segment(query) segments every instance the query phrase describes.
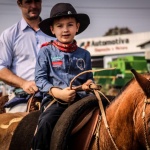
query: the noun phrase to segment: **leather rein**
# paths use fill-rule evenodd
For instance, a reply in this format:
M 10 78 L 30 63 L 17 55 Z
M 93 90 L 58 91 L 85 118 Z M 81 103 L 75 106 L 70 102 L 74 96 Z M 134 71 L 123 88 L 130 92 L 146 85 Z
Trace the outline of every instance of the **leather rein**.
M 112 142 L 116 150 L 119 150 L 114 140 L 110 131 L 110 129 L 107 122 L 106 116 L 102 102 L 102 100 L 100 96 L 101 93 L 106 99 L 109 103 L 110 103 L 110 102 L 106 96 L 100 91 L 100 87 L 99 87 L 93 83 L 90 85 L 90 89 L 93 90 L 93 91 L 95 95 L 98 100 L 99 108 L 102 115 L 102 118 L 104 122 L 106 128 Z M 81 86 L 80 86 L 73 88 L 72 89 L 72 84 L 75 79 L 81 75 L 87 73 L 92 72 L 96 72 L 106 70 L 112 70 L 115 68 L 109 68 L 111 69 L 107 69 L 93 70 L 88 70 L 81 73 L 76 76 L 71 80 L 70 85 L 70 89 L 81 90 Z M 96 135 L 96 139 L 99 139 L 99 134 L 100 122 L 100 118 L 98 121 L 98 125 L 96 131 L 97 132 Z M 97 150 L 99 146 L 99 145 L 97 141 Z

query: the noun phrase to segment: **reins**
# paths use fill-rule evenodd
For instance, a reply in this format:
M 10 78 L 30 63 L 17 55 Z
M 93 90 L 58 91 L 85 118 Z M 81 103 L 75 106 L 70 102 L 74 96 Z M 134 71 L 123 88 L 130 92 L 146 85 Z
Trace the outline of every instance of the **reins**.
M 100 94 L 102 95 L 109 101 L 101 91 L 97 88 L 97 90 L 94 86 L 94 88 L 91 88 L 94 92 L 95 95 L 98 100 L 99 107 L 102 115 L 102 118 L 104 122 L 104 124 L 106 128 L 110 138 L 116 150 L 118 150 L 118 148 L 110 132 L 110 129 L 108 125 L 106 116 L 102 102 L 100 95 Z M 147 104 L 150 104 L 150 99 L 145 98 L 144 101 L 143 109 L 142 114 L 143 126 L 144 132 L 144 136 L 146 145 L 146 149 L 149 150 L 150 150 L 150 147 L 148 143 L 148 139 L 146 131 L 146 124 L 145 117 L 146 113 L 145 112 Z M 70 87 L 72 90 L 72 84 L 75 79 L 81 75 L 85 73 L 100 71 L 102 71 L 106 69 L 102 69 L 100 70 L 91 70 L 85 71 L 81 73 L 74 77 L 70 83 Z M 97 130 L 101 128 L 100 127 L 98 124 L 98 129 L 95 131 L 97 132 L 96 135 L 96 139 L 100 138 L 99 137 L 99 130 Z M 80 85 L 78 88 L 77 86 L 77 89 L 81 89 Z M 111 70 L 110 68 L 109 70 Z
M 36 94 L 32 94 L 29 99 L 27 103 L 27 107 L 26 112 L 28 112 L 29 113 L 31 105 L 32 102 L 35 95 Z
M 112 142 L 116 150 L 119 150 L 111 134 L 109 126 L 107 121 L 106 116 L 102 102 L 102 100 L 100 96 L 98 91 L 96 90 L 94 90 L 95 96 L 97 97 L 99 106 L 102 116 L 102 118 L 104 122 L 106 128 Z
M 110 102 L 106 96 L 100 91 L 99 87 L 97 87 L 94 83 L 90 85 L 91 90 L 93 90 L 95 95 L 98 100 L 99 107 L 102 115 L 102 118 L 104 122 L 106 128 L 112 142 L 116 150 L 119 150 L 110 132 L 110 129 L 107 122 L 106 116 L 102 102 L 102 100 L 100 96 L 101 93 L 105 98 L 106 98 L 109 103 L 110 103 Z M 79 86 L 75 88 L 72 88 L 72 84 L 75 79 L 81 75 L 86 74 L 84 73 L 95 72 L 106 70 L 111 70 L 115 68 L 109 68 L 111 69 L 107 69 L 93 70 L 88 70 L 81 73 L 76 76 L 71 80 L 70 85 L 70 89 L 81 90 L 81 89 L 83 87 Z M 96 133 L 97 137 L 95 138 L 99 138 L 98 135 L 99 137 L 99 133 Z M 97 132 L 99 132 L 98 129 Z
M 31 104 L 34 99 L 34 97 L 36 93 L 32 94 L 29 98 L 29 99 L 27 103 L 27 107 L 26 112 L 29 113 L 30 112 Z M 36 106 L 37 104 L 39 111 L 41 106 L 40 102 L 36 102 L 35 104 Z

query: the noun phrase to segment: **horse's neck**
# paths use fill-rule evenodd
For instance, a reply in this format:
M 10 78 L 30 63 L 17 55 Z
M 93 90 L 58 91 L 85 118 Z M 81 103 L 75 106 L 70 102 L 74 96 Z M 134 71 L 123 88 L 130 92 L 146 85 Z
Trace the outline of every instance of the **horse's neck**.
M 132 83 L 134 84 L 131 84 L 125 88 L 126 89 L 122 91 L 118 97 L 116 97 L 114 101 L 112 103 L 106 110 L 106 115 L 111 118 L 111 116 L 115 116 L 113 118 L 116 116 L 119 116 L 115 119 L 119 119 L 128 115 L 130 115 L 134 113 L 136 105 L 140 102 L 143 96 L 143 92 L 136 82 Z
M 121 143 L 118 141 L 121 141 L 124 146 L 126 146 L 127 149 L 129 149 L 128 145 L 132 145 L 133 143 L 131 139 L 133 138 L 133 117 L 136 107 L 143 95 L 143 93 L 137 84 L 131 84 L 123 91 L 121 93 L 118 97 L 116 97 L 114 101 L 112 103 L 106 110 L 106 116 L 109 128 L 110 128 L 110 132 L 115 139 L 115 141 L 119 146 L 119 148 Z M 108 143 L 111 143 L 109 148 L 108 149 L 113 147 L 114 149 L 114 146 L 111 141 L 109 136 L 107 130 L 104 130 L 105 126 L 103 122 L 100 130 L 101 130 L 102 133 L 100 138 L 102 138 L 99 140 L 107 140 Z M 103 144 L 102 149 L 106 149 L 107 149 Z M 126 145 L 123 144 L 127 143 L 126 144 Z

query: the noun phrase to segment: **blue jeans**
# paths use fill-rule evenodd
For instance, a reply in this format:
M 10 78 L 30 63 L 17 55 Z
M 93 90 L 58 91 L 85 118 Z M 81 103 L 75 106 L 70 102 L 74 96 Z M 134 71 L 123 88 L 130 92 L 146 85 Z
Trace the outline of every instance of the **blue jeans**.
M 32 144 L 32 149 L 35 150 L 50 150 L 50 142 L 52 131 L 57 121 L 61 115 L 68 106 L 69 105 L 64 105 L 57 102 L 56 102 L 50 106 L 45 112 L 42 112 L 39 118 L 38 124 L 38 128 L 36 133 L 33 139 Z M 41 107 L 44 107 L 48 104 L 43 104 L 45 105 Z M 41 108 L 42 110 L 44 109 L 42 108 Z

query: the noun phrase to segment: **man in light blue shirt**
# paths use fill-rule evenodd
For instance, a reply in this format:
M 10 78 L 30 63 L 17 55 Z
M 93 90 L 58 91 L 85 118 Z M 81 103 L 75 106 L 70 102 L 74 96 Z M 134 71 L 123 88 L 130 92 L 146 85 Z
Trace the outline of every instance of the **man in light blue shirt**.
M 17 23 L 4 31 L 3 32 L 0 37 L 0 80 L 3 81 L 11 86 L 23 89 L 23 91 L 24 91 L 29 94 L 33 94 L 38 91 L 38 89 L 34 81 L 34 72 L 36 60 L 37 55 L 40 49 L 41 44 L 50 41 L 55 38 L 52 38 L 43 33 L 39 28 L 38 24 L 40 23 L 41 19 L 40 17 L 42 0 L 18 0 L 17 3 L 22 12 L 22 20 L 21 20 Z M 19 105 L 24 105 L 24 109 L 19 110 L 20 111 L 25 111 L 26 109 L 26 103 L 24 103 Z M 18 109 L 14 108 L 16 110 L 11 112 L 19 111 L 18 110 Z

